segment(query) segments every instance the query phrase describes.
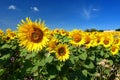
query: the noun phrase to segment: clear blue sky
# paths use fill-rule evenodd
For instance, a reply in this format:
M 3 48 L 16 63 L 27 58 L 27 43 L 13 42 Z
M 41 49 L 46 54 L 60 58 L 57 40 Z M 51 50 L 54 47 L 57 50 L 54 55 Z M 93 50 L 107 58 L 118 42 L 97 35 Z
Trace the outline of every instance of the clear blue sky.
M 29 17 L 33 20 L 37 19 L 41 19 L 45 21 L 46 25 L 51 29 L 58 28 L 62 28 L 68 30 L 76 29 L 80 29 L 84 30 L 88 28 L 93 28 L 107 30 L 115 29 L 120 28 L 120 0 L 0 0 L 0 28 L 4 30 L 7 28 L 12 28 L 10 29 L 16 30 L 17 24 L 20 23 L 21 19 L 26 19 L 24 18 Z

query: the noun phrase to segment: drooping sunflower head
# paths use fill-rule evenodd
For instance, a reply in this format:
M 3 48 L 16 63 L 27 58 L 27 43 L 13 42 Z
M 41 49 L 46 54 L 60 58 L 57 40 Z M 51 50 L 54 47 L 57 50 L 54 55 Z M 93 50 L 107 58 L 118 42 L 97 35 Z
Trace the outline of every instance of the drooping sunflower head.
M 48 34 L 49 33 L 48 29 L 45 25 L 44 22 L 39 21 L 31 22 L 33 21 L 29 18 L 26 18 L 26 21 L 22 20 L 22 23 L 18 24 L 18 37 L 20 41 L 20 46 L 24 46 L 28 51 L 39 51 L 44 47 L 46 46 L 49 39 L 47 38 L 49 37 Z
M 70 52 L 69 51 L 68 46 L 65 44 L 60 44 L 56 47 L 56 51 L 55 55 L 56 53 L 56 58 L 61 61 L 66 61 L 69 57 Z
M 50 53 L 55 52 L 55 49 L 57 45 L 58 41 L 57 39 L 53 38 L 48 42 L 48 46 L 47 49 Z
M 82 31 L 78 30 L 74 30 L 69 33 L 69 37 L 73 39 L 69 42 L 74 45 L 79 46 L 83 45 L 85 41 L 84 38 L 84 33 Z

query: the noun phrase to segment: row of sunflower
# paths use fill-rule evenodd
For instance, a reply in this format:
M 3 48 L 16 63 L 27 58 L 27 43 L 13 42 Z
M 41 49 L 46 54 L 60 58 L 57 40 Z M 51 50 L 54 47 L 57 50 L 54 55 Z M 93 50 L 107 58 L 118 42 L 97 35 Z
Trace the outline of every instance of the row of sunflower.
M 16 31 L 12 31 L 11 29 L 6 29 L 6 32 L 0 29 L 0 79 L 3 80 L 56 80 L 97 80 L 120 79 L 120 67 L 119 63 L 120 59 L 120 32 L 87 32 L 80 30 L 75 29 L 71 31 L 67 31 L 63 29 L 57 29 L 51 30 L 45 25 L 44 21 L 40 21 L 40 20 L 33 21 L 29 18 L 27 16 L 26 20 L 21 20 L 21 23 L 19 23 Z

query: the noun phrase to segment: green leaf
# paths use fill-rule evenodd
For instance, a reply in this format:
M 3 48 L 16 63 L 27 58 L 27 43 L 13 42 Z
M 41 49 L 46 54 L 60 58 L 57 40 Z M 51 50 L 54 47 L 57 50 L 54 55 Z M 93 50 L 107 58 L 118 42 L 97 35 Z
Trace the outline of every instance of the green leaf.
M 13 50 L 17 48 L 17 45 L 13 46 L 12 46 L 11 50 L 12 48 Z
M 60 71 L 61 71 L 61 66 L 57 65 L 56 66 L 57 70 Z
M 37 71 L 38 70 L 38 66 L 34 66 L 31 70 L 33 72 Z
M 27 54 L 25 58 L 28 59 L 29 59 L 36 56 L 37 53 L 32 52 L 32 53 Z
M 88 69 L 93 69 L 95 67 L 92 61 L 88 62 L 86 62 L 83 66 Z
M 10 56 L 10 54 L 7 54 L 1 57 L 0 58 L 0 59 L 4 60 L 9 58 Z
M 93 55 L 88 58 L 93 61 L 95 60 L 95 56 Z
M 110 69 L 105 69 L 104 72 L 106 74 L 110 74 Z
M 51 63 L 53 59 L 53 56 L 50 56 L 45 59 L 46 63 Z
M 69 59 L 73 65 L 75 63 L 74 58 L 76 56 L 71 55 Z
M 5 69 L 0 69 L 0 77 L 5 71 Z
M 68 80 L 67 77 L 63 77 L 63 80 Z
M 8 44 L 5 44 L 0 47 L 2 49 L 8 48 L 12 47 Z
M 21 57 L 26 56 L 27 56 L 28 52 L 26 49 L 21 49 L 20 51 L 20 55 Z
M 104 55 L 104 58 L 108 58 L 109 56 L 108 52 L 107 54 L 106 52 Z
M 86 70 L 82 70 L 82 74 L 86 77 L 87 77 L 87 70 L 85 69 Z
M 40 66 L 44 66 L 46 63 L 45 59 L 44 58 L 40 60 L 39 63 Z
M 87 56 L 87 54 L 85 53 L 83 53 L 79 55 L 79 58 L 82 60 L 86 60 Z
M 50 75 L 48 79 L 49 80 L 53 79 L 57 76 L 55 75 Z
M 60 69 L 64 66 L 63 65 L 62 63 L 58 63 L 60 64 L 56 65 L 57 70 L 60 71 L 62 70 Z
M 32 67 L 30 67 L 26 69 L 27 72 L 31 72 Z
M 103 50 L 101 50 L 100 55 L 103 56 L 105 54 Z
M 113 65 L 113 61 L 111 60 L 109 60 L 110 65 Z
M 33 76 L 34 74 L 34 76 L 38 76 L 38 72 L 36 72 L 38 71 L 34 72 Z

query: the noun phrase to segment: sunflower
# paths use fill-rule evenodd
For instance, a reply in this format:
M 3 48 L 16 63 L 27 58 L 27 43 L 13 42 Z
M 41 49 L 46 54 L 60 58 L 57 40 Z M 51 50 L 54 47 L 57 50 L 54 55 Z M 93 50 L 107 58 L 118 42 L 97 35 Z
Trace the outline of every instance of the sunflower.
M 7 29 L 6 32 L 7 39 L 8 38 L 11 40 L 15 38 L 16 36 L 16 35 L 15 31 L 10 30 L 12 29 Z
M 55 54 L 57 59 L 61 61 L 66 61 L 69 57 L 70 52 L 69 51 L 68 46 L 65 44 L 59 44 L 56 48 L 56 53 Z
M 53 33 L 56 34 L 60 34 L 60 30 L 57 28 L 53 30 Z
M 91 33 L 87 32 L 85 34 L 85 44 L 84 44 L 86 48 L 91 48 L 89 47 L 93 46 L 93 39 L 94 37 Z
M 15 31 L 12 31 L 12 30 L 8 28 L 7 30 L 6 28 L 6 31 L 2 37 L 2 40 L 8 42 L 8 44 L 11 40 L 15 39 L 16 35 Z
M 4 33 L 3 30 L 0 29 L 0 36 L 3 36 Z
M 114 42 L 113 43 L 119 46 L 120 46 L 120 38 L 114 38 Z
M 47 49 L 50 53 L 55 52 L 55 49 L 57 45 L 58 40 L 54 38 L 53 38 L 48 42 L 48 46 Z
M 62 29 L 60 29 L 60 34 L 63 36 L 67 36 L 68 34 L 68 32 L 66 30 Z
M 32 22 L 32 20 L 31 19 L 27 17 L 25 22 L 23 19 L 22 21 L 19 25 L 18 23 L 18 37 L 20 41 L 20 46 L 26 47 L 25 48 L 29 51 L 39 51 L 43 49 L 43 47 L 45 47 L 46 46 L 48 41 L 49 41 L 48 36 L 49 31 L 47 27 L 45 26 L 44 22 L 38 21 Z
M 114 40 L 113 35 L 112 35 L 109 33 L 103 33 L 102 37 L 102 41 L 101 44 L 106 48 L 111 46 Z
M 112 55 L 118 54 L 119 49 L 118 45 L 112 44 L 114 45 L 112 45 L 110 50 Z
M 70 43 L 74 45 L 79 46 L 83 45 L 85 42 L 84 37 L 84 33 L 80 30 L 74 30 L 69 33 L 69 37 L 73 39 L 69 41 L 71 42 Z
M 93 42 L 93 46 L 92 44 L 93 48 L 95 46 L 99 46 L 100 45 L 102 40 L 101 41 L 102 36 L 101 38 L 101 33 L 99 32 L 95 32 L 97 33 L 93 35 L 94 37 Z

